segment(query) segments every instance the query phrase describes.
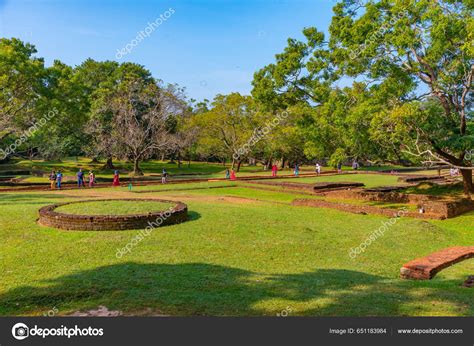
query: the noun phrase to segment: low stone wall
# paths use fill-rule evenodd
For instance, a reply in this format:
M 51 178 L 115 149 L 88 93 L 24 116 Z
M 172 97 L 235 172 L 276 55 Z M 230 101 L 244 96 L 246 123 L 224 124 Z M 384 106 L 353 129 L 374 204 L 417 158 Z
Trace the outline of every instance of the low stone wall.
M 431 176 L 403 176 L 398 178 L 398 181 L 410 183 L 422 182 L 425 181 L 444 180 L 444 177 L 439 177 L 435 175 L 435 176 L 429 175 Z
M 313 192 L 322 192 L 332 190 L 337 190 L 354 188 L 358 188 L 364 186 L 364 183 L 350 182 L 330 182 L 308 183 L 285 182 L 281 181 L 252 181 L 248 183 L 254 184 L 274 186 L 279 187 L 283 189 L 296 190 L 308 191 Z
M 321 208 L 329 208 L 357 214 L 364 214 L 362 215 L 370 214 L 381 215 L 389 217 L 403 216 L 407 216 L 415 218 L 428 219 L 444 219 L 442 215 L 427 213 L 420 214 L 418 212 L 399 209 L 387 208 L 381 208 L 374 206 L 362 205 L 358 205 L 346 203 L 339 203 L 321 200 L 309 199 L 294 199 L 292 205 L 296 206 L 301 206 Z
M 413 260 L 403 265 L 400 270 L 400 274 L 401 278 L 406 279 L 428 280 L 433 278 L 439 271 L 452 265 L 467 259 L 474 258 L 474 246 L 458 246 L 440 250 L 427 256 Z
M 324 193 L 323 196 L 333 198 L 350 199 L 391 203 L 404 203 L 416 205 L 418 210 L 422 208 L 429 218 L 437 218 L 441 219 L 452 218 L 470 211 L 474 211 L 474 201 L 467 199 L 462 199 L 453 201 L 441 199 L 435 196 L 416 194 L 408 194 L 397 192 L 373 192 L 357 189 L 355 190 L 346 190 L 332 191 Z
M 135 193 L 154 193 L 158 192 L 177 191 L 183 191 L 202 190 L 217 189 L 238 187 L 238 185 L 234 184 L 236 185 L 226 185 L 214 186 L 202 187 L 182 188 L 177 190 L 172 188 L 164 189 L 148 190 L 132 191 Z
M 469 199 L 462 199 L 457 201 L 426 201 L 419 204 L 417 208 L 424 207 L 425 212 L 444 215 L 447 218 L 451 218 L 465 213 L 474 210 L 474 202 Z
M 248 184 L 258 185 L 273 186 L 282 188 L 284 190 L 291 190 L 302 191 L 313 192 L 314 190 L 314 184 L 298 183 L 289 182 L 267 181 L 249 181 Z
M 176 205 L 169 210 L 153 212 L 145 214 L 125 215 L 78 215 L 59 213 L 54 210 L 60 206 L 77 203 L 104 201 L 110 201 L 114 199 L 107 200 L 88 200 L 50 205 L 43 207 L 39 210 L 39 224 L 60 229 L 67 230 L 101 231 L 108 230 L 120 230 L 143 229 L 151 225 L 155 227 L 160 226 L 180 223 L 188 220 L 187 209 L 187 205 L 180 202 L 151 199 L 141 199 L 138 201 L 148 201 L 172 203 Z M 119 199 L 123 201 L 137 201 L 137 199 Z

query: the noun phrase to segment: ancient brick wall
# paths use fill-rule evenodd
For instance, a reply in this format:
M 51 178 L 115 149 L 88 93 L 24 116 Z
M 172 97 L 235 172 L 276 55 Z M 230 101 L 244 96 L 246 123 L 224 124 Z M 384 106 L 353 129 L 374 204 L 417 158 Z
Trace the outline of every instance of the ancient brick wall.
M 169 225 L 183 222 L 188 219 L 187 210 L 187 205 L 180 202 L 146 199 L 146 201 L 166 202 L 175 204 L 175 206 L 169 209 L 145 214 L 131 215 L 78 215 L 59 213 L 54 210 L 60 206 L 75 203 L 80 203 L 91 202 L 91 200 L 50 205 L 44 207 L 39 210 L 39 217 L 38 222 L 42 225 L 67 230 L 82 230 L 91 231 L 114 230 L 145 229 L 151 223 L 157 225 Z M 136 199 L 120 199 L 126 201 L 136 201 Z

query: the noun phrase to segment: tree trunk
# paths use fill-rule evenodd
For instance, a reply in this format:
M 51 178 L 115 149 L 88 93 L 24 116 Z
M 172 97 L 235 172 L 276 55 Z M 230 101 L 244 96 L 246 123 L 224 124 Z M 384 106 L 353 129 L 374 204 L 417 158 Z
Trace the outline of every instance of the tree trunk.
M 466 195 L 470 195 L 470 193 L 474 192 L 473 187 L 472 170 L 466 169 L 461 169 L 460 171 L 462 175 L 463 179 L 464 192 Z
M 241 165 L 242 161 L 243 160 L 240 160 L 238 161 L 237 170 L 235 171 L 239 172 L 240 170 Z
M 285 159 L 286 158 L 282 157 L 281 162 L 281 169 L 284 169 L 285 167 L 285 162 L 286 164 L 285 160 Z
M 95 164 L 99 162 L 97 157 L 93 157 L 90 162 L 91 163 Z
M 115 168 L 113 164 L 113 159 L 112 157 L 108 157 L 106 162 L 103 167 L 103 169 L 113 169 Z
M 139 163 L 141 161 L 137 158 L 133 160 L 135 161 L 134 162 L 132 175 L 135 176 L 143 176 L 143 173 L 139 166 Z
M 270 155 L 270 156 L 267 162 L 266 163 L 266 169 L 268 170 L 272 167 L 273 159 L 273 155 Z

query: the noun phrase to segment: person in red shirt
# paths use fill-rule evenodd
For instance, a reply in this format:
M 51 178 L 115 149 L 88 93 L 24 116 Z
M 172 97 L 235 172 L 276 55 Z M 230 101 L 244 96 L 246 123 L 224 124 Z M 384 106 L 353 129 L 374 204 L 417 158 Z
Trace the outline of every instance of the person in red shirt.
M 114 186 L 120 186 L 119 176 L 119 172 L 117 170 L 114 172 L 113 185 Z
M 272 177 L 276 177 L 277 175 L 277 173 L 278 169 L 276 164 L 275 163 L 272 167 Z

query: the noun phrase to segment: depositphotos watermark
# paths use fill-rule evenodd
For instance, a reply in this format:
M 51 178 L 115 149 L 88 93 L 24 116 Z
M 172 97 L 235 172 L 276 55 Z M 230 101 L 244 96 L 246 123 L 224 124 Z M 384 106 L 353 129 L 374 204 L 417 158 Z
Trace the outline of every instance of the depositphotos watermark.
M 366 240 L 360 243 L 359 246 L 350 249 L 349 256 L 351 259 L 355 259 L 361 253 L 365 252 L 366 248 L 372 244 L 376 240 L 384 235 L 386 231 L 398 221 L 400 217 L 405 216 L 408 212 L 408 210 L 405 206 L 393 214 L 395 215 L 387 221 L 383 221 L 381 226 L 367 237 Z
M 240 157 L 245 155 L 250 152 L 252 147 L 256 144 L 276 127 L 280 125 L 281 121 L 287 118 L 290 114 L 286 111 L 277 114 L 272 120 L 268 122 L 262 127 L 256 128 L 250 138 L 244 145 L 234 152 L 233 157 L 235 160 L 239 160 Z
M 171 216 L 173 211 L 173 207 L 170 207 L 169 209 L 162 213 L 156 218 L 155 222 L 148 222 L 148 226 L 144 230 L 140 230 L 124 247 L 117 249 L 116 254 L 116 258 L 121 259 L 126 253 L 131 253 L 133 248 L 137 246 L 143 239 L 151 234 L 151 232 L 161 225 L 161 224 Z
M 59 310 L 58 308 L 54 307 L 52 309 L 48 310 L 49 311 L 43 313 L 43 316 L 46 317 L 53 317 L 58 314 Z
M 44 126 L 53 118 L 59 113 L 57 109 L 55 108 L 46 114 L 38 121 L 37 121 L 25 131 L 21 135 L 18 139 L 16 139 L 14 143 L 4 149 L 0 149 L 0 160 L 4 160 L 10 155 L 16 152 L 17 148 L 23 144 L 36 132 L 42 127 Z
M 468 161 L 474 161 L 474 149 L 470 149 L 472 150 L 468 150 L 465 152 L 464 159 Z
M 384 24 L 374 33 L 367 38 L 362 45 L 360 45 L 356 50 L 351 51 L 349 55 L 350 59 L 356 59 L 360 54 L 366 50 L 368 44 L 374 42 L 381 37 L 390 29 L 390 25 L 394 25 L 397 21 L 402 19 L 410 14 L 406 8 L 404 11 L 397 13 L 394 17 L 390 18 L 389 23 Z
M 103 328 L 93 328 L 89 326 L 88 328 L 81 328 L 76 325 L 72 328 L 67 327 L 63 325 L 57 328 L 39 328 L 36 324 L 33 328 L 29 328 L 26 324 L 22 323 L 16 323 L 12 328 L 11 332 L 13 337 L 17 340 L 23 340 L 31 336 L 36 336 L 44 338 L 52 336 L 55 337 L 65 337 L 69 338 L 78 336 L 81 337 L 90 337 L 103 336 L 104 334 Z
M 280 312 L 279 312 L 275 315 L 278 317 L 288 317 L 293 311 L 294 310 L 290 307 L 288 306 Z
M 175 11 L 173 8 L 169 8 L 169 9 L 160 15 L 160 16 L 150 23 L 150 22 L 146 23 L 148 24 L 144 29 L 139 31 L 134 39 L 133 39 L 122 48 L 117 50 L 116 56 L 115 54 L 116 59 L 120 59 L 126 55 L 132 52 L 135 47 L 146 38 L 150 36 L 154 31 L 175 13 Z

